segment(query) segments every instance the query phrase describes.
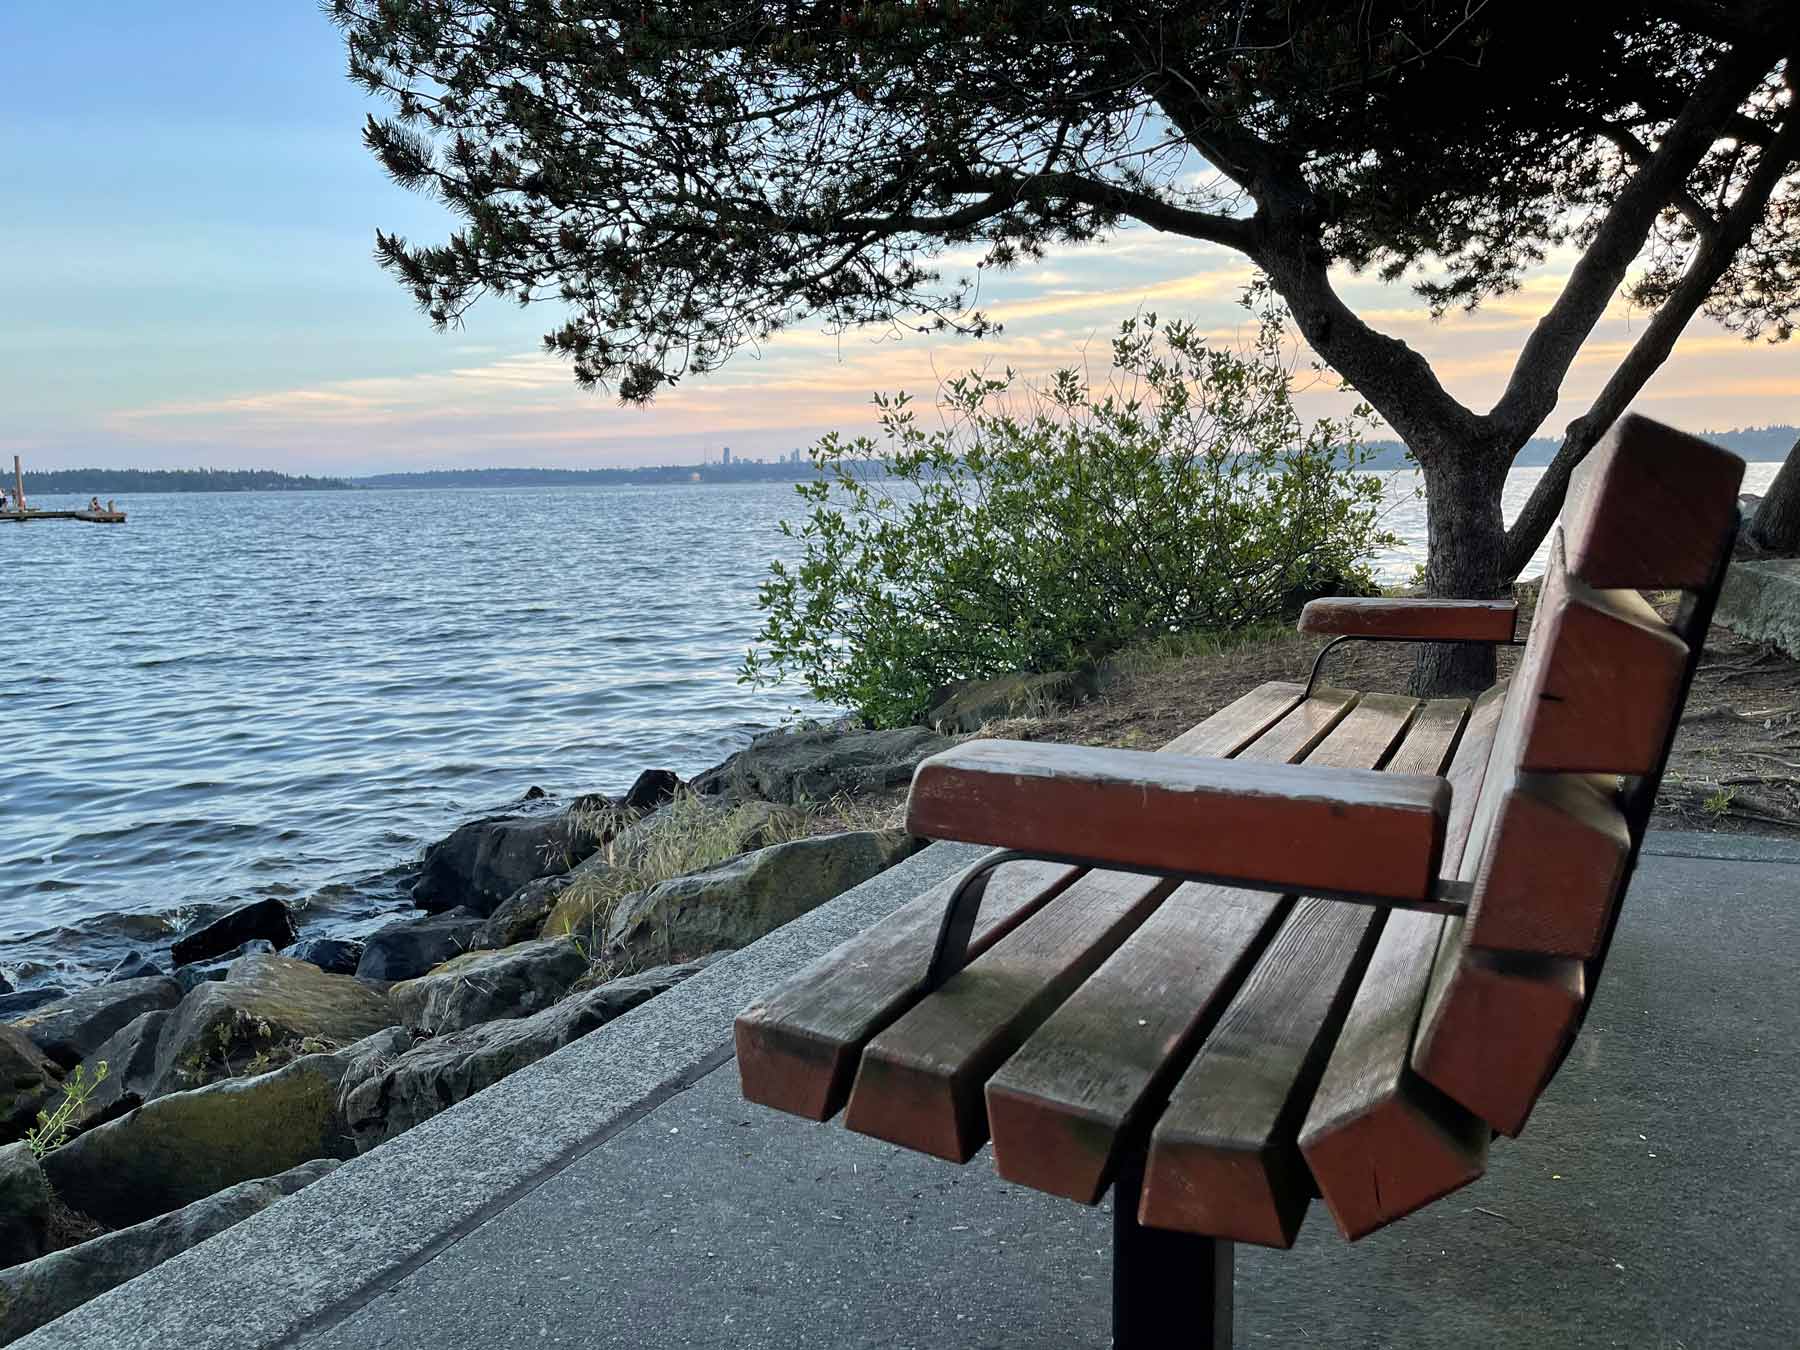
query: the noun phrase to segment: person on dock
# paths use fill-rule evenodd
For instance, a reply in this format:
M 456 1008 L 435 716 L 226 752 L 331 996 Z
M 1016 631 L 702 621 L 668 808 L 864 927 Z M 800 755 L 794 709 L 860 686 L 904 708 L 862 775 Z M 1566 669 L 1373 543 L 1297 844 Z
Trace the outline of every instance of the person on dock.
M 99 512 L 101 509 L 97 495 L 90 498 L 88 510 L 92 512 Z
M 114 503 L 114 499 L 108 499 L 105 508 L 106 512 L 110 514 L 116 514 L 116 508 Z

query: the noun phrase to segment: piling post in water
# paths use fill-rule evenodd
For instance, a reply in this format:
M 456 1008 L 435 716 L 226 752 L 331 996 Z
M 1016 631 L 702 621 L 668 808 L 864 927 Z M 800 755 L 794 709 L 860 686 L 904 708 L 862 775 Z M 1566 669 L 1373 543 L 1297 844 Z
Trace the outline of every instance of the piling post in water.
M 15 499 L 17 508 L 21 513 L 25 512 L 26 506 L 23 489 L 21 460 L 19 455 L 15 454 L 14 459 L 15 481 Z

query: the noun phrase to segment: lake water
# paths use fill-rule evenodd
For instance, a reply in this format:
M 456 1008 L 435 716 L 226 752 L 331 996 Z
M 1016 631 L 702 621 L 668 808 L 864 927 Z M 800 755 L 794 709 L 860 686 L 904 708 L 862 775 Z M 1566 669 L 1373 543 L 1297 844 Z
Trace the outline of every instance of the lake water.
M 805 703 L 799 690 L 752 691 L 736 684 L 736 666 L 758 624 L 756 589 L 770 559 L 785 550 L 775 524 L 800 506 L 789 484 L 132 496 L 125 527 L 56 523 L 0 527 L 8 637 L 0 652 L 5 774 L 0 775 L 0 967 L 15 983 L 84 982 L 130 947 L 163 939 L 196 907 L 279 895 L 300 907 L 302 931 L 364 932 L 404 907 L 390 872 L 461 821 L 516 800 L 533 784 L 557 795 L 622 790 L 645 767 L 697 772 Z M 1422 558 L 1423 510 L 1412 474 L 1389 474 L 1389 526 L 1408 542 L 1378 562 L 1385 577 L 1406 578 Z M 1507 484 L 1509 513 L 1523 503 L 1540 470 L 1516 470 Z M 1751 466 L 1752 491 L 1771 480 L 1777 465 Z

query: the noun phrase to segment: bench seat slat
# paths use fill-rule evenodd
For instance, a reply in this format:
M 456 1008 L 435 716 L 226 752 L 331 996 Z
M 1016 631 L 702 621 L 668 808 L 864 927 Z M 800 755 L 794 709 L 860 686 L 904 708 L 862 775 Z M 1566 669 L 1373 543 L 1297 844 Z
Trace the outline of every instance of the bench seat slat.
M 989 1137 L 983 1092 L 986 1077 L 1003 1062 L 1083 979 L 1099 966 L 1174 889 L 1173 882 L 1138 875 L 1091 870 L 1007 938 L 976 959 L 869 1042 L 857 1072 L 846 1115 L 849 1128 L 938 1156 L 966 1162 Z M 1278 743 L 1312 747 L 1351 710 L 1357 696 L 1338 689 L 1322 690 L 1275 725 L 1290 728 Z
M 1291 1245 L 1311 1198 L 1311 1182 L 1297 1147 L 1297 1130 L 1381 924 L 1381 912 L 1328 900 L 1304 899 L 1294 906 L 1174 1088 L 1152 1132 L 1140 1216 L 1143 1224 L 1278 1247 Z M 1320 753 L 1380 764 L 1401 736 L 1418 706 L 1411 700 L 1366 694 L 1357 712 L 1369 714 L 1353 729 L 1354 716 L 1320 747 Z M 1423 750 L 1438 768 L 1456 733 L 1440 727 Z
M 812 964 L 740 1014 L 734 1032 L 742 1091 L 748 1100 L 815 1120 L 830 1119 L 847 1101 L 863 1045 L 916 1001 L 930 961 L 941 917 L 959 878 L 952 877 Z M 1351 697 L 1338 692 L 1317 700 L 1294 716 L 1303 691 L 1298 684 L 1271 681 L 1249 692 L 1169 743 L 1171 753 L 1228 755 L 1281 723 L 1287 737 L 1316 742 L 1347 709 Z M 1058 864 L 1018 862 L 995 868 L 982 896 L 968 951 L 972 958 L 986 950 L 1078 877 L 1083 870 Z
M 1006 1179 L 1090 1204 L 1098 1201 L 1110 1180 L 1122 1137 L 1164 1090 L 1233 990 L 1287 905 L 1282 896 L 1215 885 L 1189 884 L 1178 889 L 987 1082 L 987 1105 L 997 1171 Z M 1369 696 L 1308 756 L 1307 764 L 1373 768 L 1389 746 L 1380 733 L 1396 723 L 1391 701 Z M 1439 718 L 1413 731 L 1425 738 L 1454 735 L 1456 727 Z M 1240 758 L 1257 759 L 1271 753 L 1263 741 L 1246 747 Z
M 1354 1240 L 1478 1178 L 1485 1171 L 1489 1126 L 1420 1079 L 1410 1067 L 1411 1047 L 1444 923 L 1442 916 L 1400 911 L 1390 913 L 1300 1132 L 1301 1149 L 1318 1189 L 1342 1234 Z M 1443 867 L 1445 875 L 1461 875 L 1466 847 L 1504 705 L 1504 685 L 1478 698 L 1448 769 L 1453 794 Z

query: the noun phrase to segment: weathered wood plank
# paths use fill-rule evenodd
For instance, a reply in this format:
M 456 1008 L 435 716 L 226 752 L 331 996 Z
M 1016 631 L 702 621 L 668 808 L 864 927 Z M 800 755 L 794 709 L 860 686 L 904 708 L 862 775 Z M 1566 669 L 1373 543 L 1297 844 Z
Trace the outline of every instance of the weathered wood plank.
M 1395 912 L 1389 915 L 1300 1131 L 1300 1150 L 1340 1231 L 1354 1240 L 1479 1177 L 1485 1169 L 1489 1127 L 1412 1073 L 1409 1055 L 1444 921 L 1433 914 Z M 1443 868 L 1447 875 L 1459 875 L 1504 706 L 1505 685 L 1477 700 L 1448 769 L 1453 795 Z
M 1305 899 L 1295 905 L 1222 1018 L 1172 1092 L 1169 1105 L 1153 1129 L 1140 1217 L 1143 1224 L 1284 1248 L 1292 1244 L 1310 1199 L 1310 1182 L 1294 1136 L 1380 926 L 1380 912 L 1331 900 Z
M 1617 779 L 1584 776 L 1511 773 L 1492 829 L 1482 851 L 1468 921 L 1468 942 L 1477 947 L 1552 955 L 1589 957 L 1598 953 L 1631 847 L 1627 824 L 1616 803 Z
M 961 876 L 960 872 L 907 903 L 889 917 L 814 962 L 737 1016 L 734 1036 L 741 1088 L 746 1099 L 816 1121 L 831 1118 L 847 1101 L 861 1050 L 870 1038 L 918 999 L 945 908 Z M 989 877 L 969 944 L 971 957 L 987 949 L 1083 874 L 1080 868 L 1051 863 L 1018 862 L 1001 865 Z
M 875 1037 L 864 1050 L 845 1115 L 848 1128 L 956 1162 L 967 1162 L 988 1138 L 982 1091 L 986 1078 L 1176 887 L 1167 879 L 1091 870 L 1025 923 Z
M 997 1169 L 1004 1178 L 1091 1205 L 1106 1189 L 1124 1137 L 1161 1094 L 1223 1006 L 1288 902 L 1281 895 L 1190 883 L 1177 890 L 1028 1040 L 987 1082 L 986 1098 Z M 1367 695 L 1305 762 L 1343 767 L 1374 767 L 1390 749 L 1416 705 L 1412 701 Z M 1444 719 L 1434 714 L 1426 738 L 1445 735 Z M 1260 741 L 1244 749 L 1242 759 L 1257 759 L 1267 752 Z
M 811 965 L 739 1015 L 735 1028 L 740 1080 L 747 1099 L 819 1121 L 835 1114 L 847 1100 L 863 1045 L 918 1000 L 942 915 L 958 878 L 950 878 Z M 1323 691 L 1304 708 L 1297 708 L 1301 690 L 1293 684 L 1272 683 L 1257 688 L 1178 737 L 1168 748 L 1187 754 L 1228 753 L 1278 725 L 1288 739 L 1315 741 L 1343 716 L 1355 697 L 1340 691 Z M 1013 863 L 994 870 L 983 896 L 969 947 L 970 960 L 986 950 L 1080 875 L 1080 869 L 1055 864 Z
M 1745 463 L 1734 454 L 1632 412 L 1622 416 L 1573 472 L 1563 515 L 1569 570 L 1589 586 L 1603 588 L 1700 588 L 1710 577 L 1733 520 Z
M 1687 647 L 1635 591 L 1599 591 L 1570 576 L 1561 564 L 1560 548 L 1554 547 L 1528 649 L 1515 683 L 1522 686 L 1522 745 L 1517 762 L 1524 771 L 1641 774 L 1652 770 L 1662 755 L 1687 664 Z
M 1239 760 L 1206 760 L 1111 749 L 985 739 L 961 744 L 929 758 L 916 771 L 907 824 L 912 833 L 1077 857 L 1094 863 L 1152 869 L 1306 891 L 1418 900 L 1427 898 L 1437 876 L 1450 793 L 1443 781 L 1422 776 Z
M 1469 947 L 1461 920 L 1447 921 L 1436 969 L 1413 1051 L 1413 1067 L 1419 1074 L 1505 1135 L 1519 1134 L 1577 1024 L 1585 994 L 1585 963 L 1573 958 L 1516 956 Z
M 1298 625 L 1299 632 L 1322 635 L 1350 635 L 1399 640 L 1458 640 L 1503 643 L 1512 640 L 1516 629 L 1517 605 L 1510 601 L 1417 599 L 1385 597 L 1328 597 L 1312 600 L 1303 607 Z

